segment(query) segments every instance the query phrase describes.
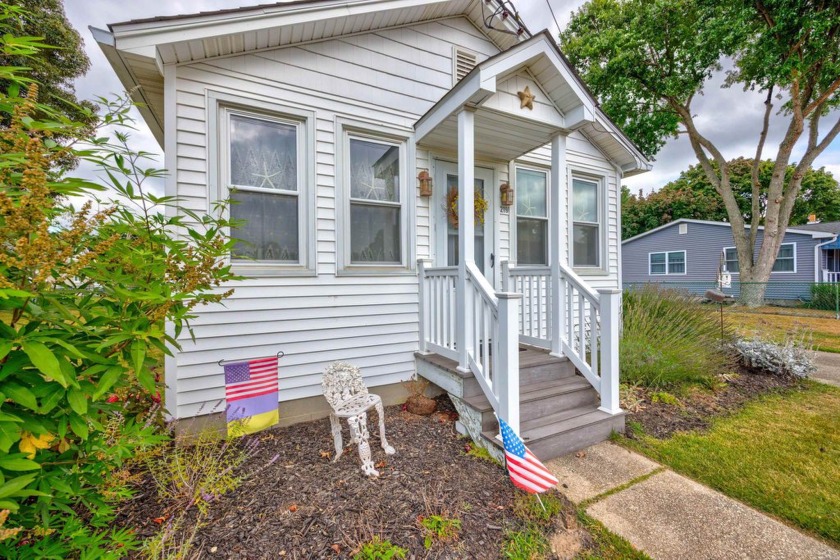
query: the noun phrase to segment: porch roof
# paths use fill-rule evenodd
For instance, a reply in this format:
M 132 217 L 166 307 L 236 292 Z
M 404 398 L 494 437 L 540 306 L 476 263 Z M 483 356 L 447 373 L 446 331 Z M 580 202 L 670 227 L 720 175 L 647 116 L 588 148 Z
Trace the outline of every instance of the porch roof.
M 475 111 L 475 149 L 477 157 L 509 161 L 548 144 L 554 136 L 579 130 L 598 146 L 627 176 L 650 170 L 650 162 L 600 109 L 594 97 L 558 48 L 548 31 L 544 31 L 480 63 L 415 123 L 416 142 L 421 145 L 454 152 L 458 147 L 457 114 L 463 109 Z M 538 103 L 530 110 L 520 108 L 516 90 L 526 85 L 531 86 Z

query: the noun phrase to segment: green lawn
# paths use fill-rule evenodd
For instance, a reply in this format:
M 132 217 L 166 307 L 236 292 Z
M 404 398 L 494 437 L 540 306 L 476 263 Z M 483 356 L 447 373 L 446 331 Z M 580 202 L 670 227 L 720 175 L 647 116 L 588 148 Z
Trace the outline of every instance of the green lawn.
M 683 432 L 663 441 L 644 435 L 637 441 L 624 439 L 624 443 L 681 473 L 840 546 L 840 389 L 807 381 L 804 388 L 762 397 L 750 403 L 737 414 L 716 419 L 708 432 Z
M 758 335 L 781 343 L 789 335 L 800 336 L 805 332 L 817 350 L 840 353 L 840 322 L 832 312 L 794 308 L 790 309 L 767 307 L 752 309 L 741 307 L 727 307 L 724 311 L 725 320 L 742 336 L 751 337 Z

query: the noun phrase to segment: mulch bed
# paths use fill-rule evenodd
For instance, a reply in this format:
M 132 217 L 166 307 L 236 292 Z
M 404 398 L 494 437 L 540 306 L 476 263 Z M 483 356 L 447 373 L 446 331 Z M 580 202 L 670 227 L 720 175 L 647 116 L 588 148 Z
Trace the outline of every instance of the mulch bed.
M 208 516 L 196 536 L 194 550 L 203 558 L 274 559 L 350 558 L 360 544 L 378 536 L 411 551 L 407 558 L 454 558 L 485 559 L 499 558 L 505 531 L 522 527 L 524 523 L 513 515 L 513 504 L 518 493 L 500 465 L 465 454 L 469 441 L 458 436 L 453 425 L 457 416 L 447 397 L 440 398 L 440 410 L 430 417 L 415 416 L 398 407 L 386 407 L 386 433 L 389 443 L 396 448 L 396 455 L 388 456 L 380 449 L 374 414 L 369 415 L 373 456 L 380 474 L 378 479 L 363 477 L 356 447 L 348 445 L 338 463 L 332 463 L 333 444 L 328 419 L 262 432 L 260 447 L 246 469 L 260 469 L 256 475 L 247 479 L 238 489 L 212 503 Z M 121 515 L 121 525 L 133 527 L 141 537 L 149 537 L 162 528 L 154 520 L 166 506 L 158 502 L 152 483 L 138 486 L 138 494 Z M 424 546 L 424 534 L 418 519 L 428 515 L 457 516 L 463 524 L 457 543 L 437 543 L 428 551 Z M 345 444 L 350 439 L 345 425 Z
M 795 387 L 799 383 L 796 379 L 769 375 L 742 368 L 737 375 L 727 378 L 725 386 L 714 391 L 696 391 L 685 397 L 679 396 L 679 405 L 651 401 L 654 391 L 641 389 L 642 400 L 640 409 L 628 413 L 627 420 L 638 422 L 646 434 L 661 439 L 668 438 L 676 432 L 707 429 L 714 417 L 730 414 L 741 409 L 746 402 L 764 394 L 775 392 Z M 627 430 L 627 437 L 633 437 L 632 430 Z

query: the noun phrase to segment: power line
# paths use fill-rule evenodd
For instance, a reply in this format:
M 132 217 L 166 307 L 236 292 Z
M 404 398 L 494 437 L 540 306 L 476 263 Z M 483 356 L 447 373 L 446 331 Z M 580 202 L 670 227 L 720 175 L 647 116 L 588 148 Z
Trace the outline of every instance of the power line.
M 562 31 L 557 18 L 553 9 L 551 5 L 550 0 L 546 0 L 546 3 L 549 9 L 553 19 L 557 27 L 558 34 Z

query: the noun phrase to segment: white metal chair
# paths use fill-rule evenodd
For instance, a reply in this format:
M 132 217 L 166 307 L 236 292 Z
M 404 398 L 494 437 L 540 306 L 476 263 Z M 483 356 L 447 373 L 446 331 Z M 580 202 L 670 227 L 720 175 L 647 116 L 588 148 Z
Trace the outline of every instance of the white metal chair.
M 367 411 L 375 407 L 378 416 L 381 445 L 386 454 L 395 454 L 395 449 L 386 441 L 384 419 L 384 409 L 380 396 L 369 393 L 363 381 L 358 367 L 344 362 L 337 362 L 330 365 L 323 375 L 322 386 L 325 397 L 332 409 L 330 416 L 331 428 L 336 452 L 333 462 L 337 461 L 343 452 L 342 433 L 340 419 L 346 418 L 350 429 L 351 442 L 358 445 L 363 472 L 368 476 L 379 476 L 372 460 L 367 423 Z

